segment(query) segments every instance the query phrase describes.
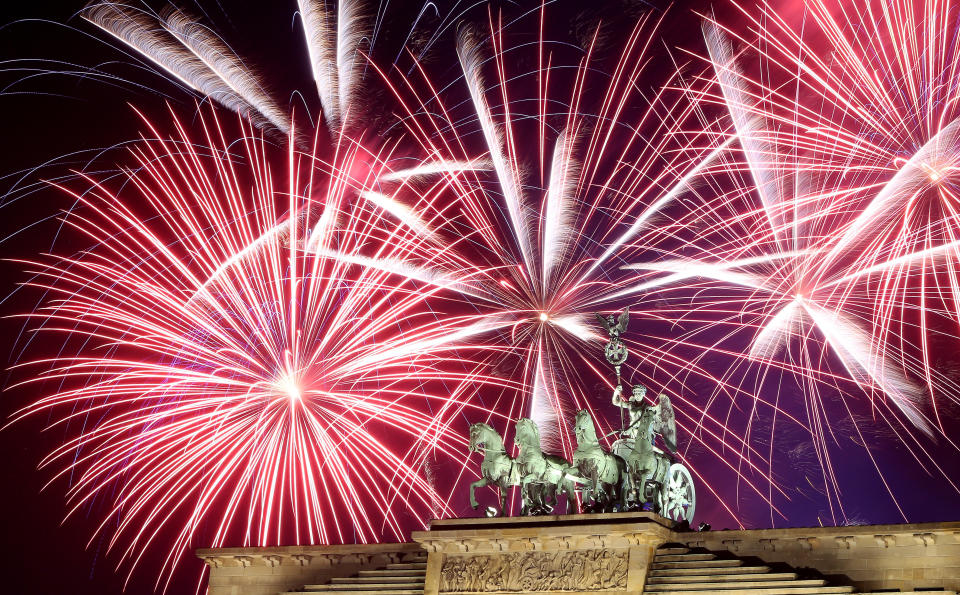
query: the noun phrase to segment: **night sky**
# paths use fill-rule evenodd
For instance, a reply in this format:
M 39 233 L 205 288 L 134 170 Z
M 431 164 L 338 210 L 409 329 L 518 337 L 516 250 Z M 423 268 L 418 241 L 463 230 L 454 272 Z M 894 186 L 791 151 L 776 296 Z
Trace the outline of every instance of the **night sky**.
M 133 107 L 161 120 L 169 107 L 181 114 L 193 114 L 200 99 L 106 41 L 104 33 L 75 16 L 83 2 L 6 2 L 0 12 L 0 107 L 4 144 L 0 169 L 0 187 L 6 195 L 0 213 L 3 288 L 0 314 L 7 316 L 30 311 L 41 297 L 34 291 L 19 291 L 16 284 L 25 280 L 18 258 L 29 258 L 57 246 L 84 247 L 80 241 L 63 233 L 55 216 L 71 205 L 61 193 L 38 184 L 77 169 L 108 167 L 117 150 L 100 151 L 136 138 L 142 127 Z M 3 504 L 0 587 L 5 593 L 119 593 L 123 587 L 125 570 L 115 574 L 116 556 L 108 555 L 103 536 L 87 542 L 101 517 L 96 502 L 64 523 L 64 480 L 42 489 L 54 474 L 51 469 L 37 471 L 38 462 L 64 437 L 61 429 L 41 433 L 45 420 L 35 418 L 0 430 L 0 451 L 4 456 L 0 482 Z M 202 17 L 243 57 L 257 67 L 281 104 L 304 108 L 295 90 L 302 90 L 310 110 L 318 107 L 300 27 L 294 20 L 296 1 L 256 2 L 192 0 L 183 6 Z M 927 474 L 905 449 L 879 425 L 867 432 L 903 507 L 912 522 L 959 519 L 960 495 L 941 478 Z M 841 421 L 838 452 L 856 453 L 856 457 L 835 460 L 839 474 L 864 480 L 845 482 L 848 518 L 873 524 L 903 521 Z M 649 3 L 593 2 L 585 11 L 578 0 L 552 7 L 550 27 L 575 37 L 578 29 L 603 18 L 615 22 L 643 10 Z M 700 29 L 693 11 L 710 9 L 707 2 L 677 2 L 663 27 L 665 45 L 700 50 Z M 420 2 L 393 2 L 387 14 L 377 56 L 396 55 L 420 10 Z M 53 355 L 59 345 L 27 340 L 22 319 L 0 319 L 5 343 L 4 364 L 13 366 L 25 353 Z M 778 525 L 813 525 L 828 518 L 821 501 L 795 493 L 784 509 L 789 520 Z M 127 586 L 127 593 L 151 592 L 162 549 L 151 551 Z M 775 448 L 797 451 L 797 468 L 776 470 L 787 476 L 809 462 L 803 435 L 786 433 Z M 702 491 L 699 517 L 713 523 L 714 529 L 733 528 L 732 520 Z M 7 389 L 0 405 L 3 420 L 36 396 L 34 390 Z M 169 592 L 192 592 L 201 563 L 190 561 L 193 566 L 178 574 Z M 432 67 L 442 73 L 443 61 L 453 55 L 450 32 L 437 40 Z M 769 511 L 763 507 L 749 513 L 752 502 L 744 495 L 744 522 L 755 527 L 769 525 Z M 929 442 L 930 451 L 954 458 L 956 450 L 941 443 Z M 945 458 L 943 465 L 959 480 L 960 462 Z M 16 370 L 5 373 L 5 387 L 24 378 Z M 481 5 L 468 13 L 473 20 L 485 21 L 486 11 Z M 955 409 L 946 411 L 948 431 L 957 429 Z M 91 67 L 113 76 L 113 81 L 86 74 Z M 517 3 L 502 3 L 509 14 L 523 12 Z M 944 366 L 955 365 L 957 355 L 943 353 Z M 866 408 L 858 414 L 868 427 L 870 411 Z M 150 1 L 149 5 L 157 10 L 164 4 Z

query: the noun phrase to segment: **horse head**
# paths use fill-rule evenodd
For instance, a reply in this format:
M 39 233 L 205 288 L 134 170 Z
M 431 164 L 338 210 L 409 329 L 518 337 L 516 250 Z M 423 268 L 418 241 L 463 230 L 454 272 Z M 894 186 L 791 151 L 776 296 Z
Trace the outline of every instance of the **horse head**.
M 540 442 L 540 436 L 538 427 L 530 418 L 520 418 L 515 425 L 515 436 L 514 441 L 517 446 L 524 450 L 529 446 L 536 446 L 539 450 Z
M 588 410 L 579 410 L 576 415 L 574 428 L 576 439 L 578 444 L 593 444 L 598 443 L 594 421 Z
M 503 450 L 502 437 L 489 425 L 485 423 L 475 423 L 470 426 L 470 441 L 469 448 L 470 452 L 479 452 L 489 450 Z

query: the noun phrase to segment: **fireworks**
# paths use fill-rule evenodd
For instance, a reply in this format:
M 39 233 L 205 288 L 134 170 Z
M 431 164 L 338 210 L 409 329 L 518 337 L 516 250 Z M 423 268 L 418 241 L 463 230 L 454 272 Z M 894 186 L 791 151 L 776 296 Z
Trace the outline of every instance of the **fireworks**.
M 837 401 L 842 418 L 853 418 L 854 402 L 866 394 L 878 416 L 915 454 L 956 489 L 949 475 L 914 432 L 944 432 L 934 398 L 931 416 L 923 400 L 924 391 L 956 405 L 956 382 L 935 369 L 928 346 L 941 332 L 944 320 L 955 319 L 955 239 L 949 173 L 957 126 L 946 113 L 919 117 L 910 134 L 889 124 L 928 110 L 950 109 L 951 102 L 915 103 L 916 99 L 948 91 L 940 81 L 914 81 L 901 70 L 911 60 L 887 54 L 905 47 L 935 52 L 922 61 L 945 59 L 931 42 L 913 43 L 903 38 L 904 32 L 920 31 L 913 6 L 893 6 L 882 21 L 868 10 L 836 10 L 856 23 L 838 23 L 823 3 L 811 3 L 806 14 L 822 27 L 823 39 L 806 27 L 802 35 L 767 5 L 760 18 L 750 17 L 757 37 L 731 32 L 716 18 L 705 21 L 706 60 L 712 68 L 714 85 L 702 95 L 727 113 L 736 145 L 707 175 L 729 176 L 731 181 L 711 202 L 721 208 L 702 209 L 697 221 L 683 217 L 699 233 L 688 241 L 690 257 L 629 265 L 634 269 L 662 274 L 627 291 L 640 291 L 677 284 L 673 290 L 698 317 L 730 328 L 722 339 L 697 331 L 706 353 L 725 347 L 740 362 L 732 364 L 727 374 L 753 383 L 755 395 L 786 376 L 797 379 L 806 402 L 806 416 L 822 471 L 822 483 L 835 523 L 846 519 L 840 484 L 830 452 Z M 843 35 L 861 36 L 868 23 L 887 25 L 866 38 L 872 50 L 854 49 Z M 833 60 L 824 63 L 803 40 L 805 36 L 831 43 Z M 918 83 L 925 91 L 871 85 L 854 74 L 901 85 Z M 692 298 L 683 283 L 700 278 L 708 289 Z M 859 428 L 854 428 L 880 478 L 883 474 Z M 730 288 L 747 294 L 738 307 L 731 308 Z M 754 49 L 759 65 L 737 48 Z M 778 401 L 770 415 L 783 416 Z M 883 481 L 894 503 L 896 490 Z M 933 22 L 948 18 L 934 10 Z
M 745 142 L 745 164 L 761 191 L 767 212 L 799 222 L 793 228 L 814 231 L 821 250 L 814 267 L 808 262 L 804 291 L 816 299 L 839 300 L 835 311 L 847 310 L 850 294 L 869 288 L 874 313 L 864 318 L 877 360 L 892 359 L 924 382 L 933 407 L 934 422 L 942 429 L 937 401 L 952 398 L 953 385 L 938 377 L 930 350 L 931 336 L 957 324 L 957 273 L 958 241 L 955 187 L 951 178 L 957 156 L 957 48 L 947 43 L 955 30 L 956 8 L 941 2 L 904 2 L 830 3 L 810 1 L 800 15 L 782 16 L 767 2 L 755 16 L 739 6 L 755 35 L 741 34 L 714 22 L 709 28 L 713 47 L 721 47 L 726 37 L 757 53 L 753 60 L 711 57 L 720 73 L 723 102 L 734 113 L 759 123 L 757 130 L 736 129 Z M 872 385 L 883 384 L 890 373 L 867 371 Z M 899 407 L 905 402 L 890 385 L 880 387 Z M 927 425 L 914 414 L 905 412 L 918 427 Z
M 257 78 L 228 45 L 207 28 L 197 23 L 196 19 L 179 10 L 170 8 L 161 15 L 155 15 L 122 3 L 108 2 L 97 2 L 90 5 L 83 13 L 84 18 L 134 48 L 184 85 L 246 115 L 262 126 L 271 125 L 286 133 L 290 127 L 289 118 L 264 90 Z
M 681 94 L 664 90 L 651 100 L 636 92 L 659 24 L 650 14 L 631 31 L 619 59 L 605 65 L 614 74 L 595 82 L 590 69 L 600 69 L 595 53 L 596 34 L 573 59 L 542 38 L 535 46 L 516 48 L 503 45 L 504 25 L 491 12 L 487 36 L 472 28 L 462 28 L 457 40 L 457 53 L 471 115 L 461 114 L 446 97 L 418 91 L 439 87 L 417 63 L 417 74 L 397 86 L 397 97 L 407 110 L 403 124 L 423 149 L 423 165 L 407 172 L 408 179 L 424 179 L 454 196 L 457 215 L 445 218 L 439 227 L 470 238 L 462 253 L 481 266 L 463 291 L 477 308 L 479 320 L 499 313 L 504 328 L 492 338 L 520 351 L 517 379 L 527 388 L 506 406 L 510 417 L 532 416 L 547 441 L 570 456 L 569 413 L 594 406 L 596 384 L 609 384 L 607 371 L 600 369 L 591 353 L 600 344 L 591 312 L 624 305 L 607 299 L 624 277 L 614 264 L 646 229 L 643 224 L 670 203 L 671 195 L 684 190 L 696 170 L 713 158 L 710 152 L 681 151 L 683 126 L 696 115 L 695 106 L 680 105 Z M 509 64 L 536 63 L 532 71 L 513 72 Z M 463 265 L 440 262 L 432 268 L 448 271 Z M 473 149 L 470 136 L 484 139 L 482 146 Z M 624 111 L 627 104 L 642 104 L 645 109 Z M 666 198 L 656 195 L 667 188 Z M 524 86 L 510 80 L 529 81 Z
M 594 26 L 572 43 L 551 41 L 549 4 L 511 21 L 494 8 L 450 33 L 456 57 L 436 67 L 420 48 L 389 64 L 375 60 L 376 20 L 358 4 L 302 1 L 297 8 L 324 123 L 304 132 L 224 40 L 181 10 L 149 14 L 114 2 L 93 5 L 83 15 L 189 88 L 245 116 L 239 132 L 209 120 L 198 143 L 181 123 L 175 138 L 139 142 L 122 190 L 88 177 L 89 193 L 64 187 L 80 204 L 64 221 L 94 245 L 87 251 L 26 263 L 49 298 L 30 316 L 39 329 L 65 337 L 61 356 L 22 364 L 35 375 L 25 383 L 61 387 L 22 410 L 19 417 L 45 412 L 72 437 L 44 461 L 71 479 L 71 512 L 106 499 L 109 509 L 99 529 L 133 563 L 165 530 L 177 533 L 165 564 L 170 570 L 202 534 L 205 545 L 372 540 L 403 535 L 402 507 L 417 520 L 458 513 L 451 486 L 429 483 L 434 458 L 462 469 L 464 422 L 534 418 L 549 449 L 571 455 L 571 413 L 609 402 L 613 374 L 602 363 L 593 313 L 631 309 L 627 379 L 671 394 L 684 437 L 680 455 L 735 523 L 744 493 L 765 503 L 773 524 L 786 516 L 781 504 L 810 484 L 820 491 L 834 523 L 847 520 L 835 458 L 835 425 L 868 412 L 956 490 L 923 435 L 948 439 L 942 409 L 956 407 L 956 381 L 938 370 L 931 346 L 960 324 L 955 172 L 958 166 L 957 49 L 948 43 L 956 10 L 942 3 L 871 2 L 862 10 L 810 1 L 798 16 L 738 5 L 745 28 L 703 15 L 703 49 L 663 52 L 663 13 L 645 12 L 608 47 L 608 32 Z M 778 473 L 780 436 L 788 430 L 813 443 L 814 474 Z M 392 116 L 373 121 L 357 103 L 363 88 L 377 84 Z M 851 429 L 896 504 L 898 490 L 887 481 L 860 422 Z M 288 146 L 283 165 L 264 135 Z M 532 42 L 517 42 L 513 30 L 537 30 Z M 601 434 L 617 426 L 600 416 Z
M 166 526 L 178 527 L 164 564 L 172 570 L 189 548 L 200 525 L 213 524 L 212 545 L 239 540 L 256 545 L 379 540 L 382 534 L 403 535 L 396 511 L 403 509 L 421 519 L 444 513 L 446 497 L 424 479 L 422 469 L 437 457 L 460 453 L 465 443 L 448 425 L 466 405 L 465 390 L 478 379 L 466 360 L 441 352 L 445 342 L 470 335 L 469 328 L 437 319 L 419 305 L 431 292 L 386 272 L 331 260 L 316 250 L 303 250 L 319 225 L 326 225 L 323 242 L 350 251 L 370 244 L 386 258 L 410 249 L 411 235 L 400 230 L 380 238 L 354 201 L 367 180 L 348 174 L 365 157 L 360 146 L 343 147 L 344 161 L 325 169 L 313 158 L 291 151 L 286 167 L 287 187 L 277 187 L 264 142 L 244 132 L 242 147 L 228 147 L 215 121 L 199 144 L 179 125 L 180 137 L 139 144 L 125 190 L 117 194 L 91 179 L 92 191 L 72 194 L 83 205 L 64 219 L 72 228 L 98 241 L 85 253 L 26 265 L 37 273 L 31 284 L 50 292 L 44 306 L 34 313 L 45 333 L 64 333 L 85 343 L 72 354 L 25 365 L 50 367 L 29 382 L 61 383 L 61 389 L 30 404 L 19 416 L 51 411 L 56 424 L 75 434 L 43 462 L 73 477 L 68 495 L 71 513 L 98 498 L 111 501 L 100 528 L 134 565 Z

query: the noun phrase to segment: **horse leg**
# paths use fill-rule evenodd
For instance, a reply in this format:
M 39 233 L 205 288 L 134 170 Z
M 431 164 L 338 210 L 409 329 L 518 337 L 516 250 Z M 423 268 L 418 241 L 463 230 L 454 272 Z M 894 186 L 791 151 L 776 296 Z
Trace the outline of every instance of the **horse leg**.
M 600 490 L 599 479 L 595 470 L 590 474 L 588 487 L 584 499 L 585 507 L 588 512 L 597 512 L 596 507 L 598 495 Z
M 611 495 L 610 492 L 610 484 L 606 483 L 602 484 L 602 488 L 600 504 L 600 511 L 605 513 L 611 511 L 610 508 Z
M 612 507 L 616 509 L 617 512 L 622 512 L 624 507 L 623 506 L 623 492 L 622 477 L 614 486 L 614 497 L 612 501 Z
M 574 512 L 575 504 L 575 486 L 573 480 L 565 478 L 561 480 L 561 492 L 566 495 L 566 514 L 571 514 Z M 557 504 L 559 504 L 559 500 L 557 500 Z
M 667 497 L 669 486 L 669 479 L 667 476 L 668 467 L 666 462 L 660 460 L 656 469 L 656 474 L 651 476 L 659 482 L 659 488 L 657 502 L 655 502 L 655 511 L 662 516 L 666 517 L 669 512 L 664 506 L 668 504 Z
M 529 485 L 529 494 L 530 498 L 529 507 L 529 512 L 530 516 L 536 516 L 543 513 L 543 487 L 541 483 L 534 482 Z
M 504 482 L 498 484 L 500 499 L 501 506 L 499 516 L 506 516 L 506 510 L 509 486 Z
M 659 485 L 659 488 L 651 491 L 650 497 L 649 501 L 646 497 L 646 488 L 647 482 L 653 482 L 656 487 L 657 483 L 657 479 L 656 468 L 652 469 L 646 470 L 643 476 L 644 488 L 644 506 L 648 502 L 651 504 L 651 508 L 654 512 L 663 516 L 663 511 L 661 509 L 659 496 L 664 488 L 662 481 Z
M 632 510 L 642 510 L 645 502 L 645 472 L 643 468 L 634 467 L 630 475 L 630 505 Z
M 630 504 L 630 498 L 633 488 L 633 477 L 629 469 L 622 475 L 619 496 L 620 511 L 624 511 L 629 510 Z
M 476 488 L 481 488 L 486 486 L 490 483 L 488 479 L 484 477 L 477 481 L 470 484 L 470 502 L 471 506 L 475 511 L 479 505 L 476 499 L 475 492 Z
M 530 488 L 530 483 L 532 480 L 532 476 L 528 475 L 521 478 L 520 490 L 522 505 L 521 512 L 521 516 L 528 516 L 532 514 L 533 506 L 533 500 Z
M 603 512 L 613 512 L 613 507 L 612 507 L 614 495 L 614 491 L 615 487 L 613 483 L 605 483 L 603 489 L 603 495 L 602 508 Z
M 542 514 L 543 503 L 542 486 L 538 483 L 532 483 L 528 486 L 529 504 L 529 512 L 530 516 L 533 516 Z
M 618 511 L 623 513 L 626 509 L 626 490 L 623 483 L 622 479 L 619 487 L 617 500 L 618 504 Z
M 612 512 L 619 512 L 621 508 L 620 504 L 622 491 L 621 478 L 617 477 L 610 485 L 610 495 L 608 503 L 609 510 Z
M 543 491 L 544 496 L 543 499 L 542 506 L 544 513 L 548 514 L 552 513 L 558 503 L 557 486 L 553 484 L 544 484 Z
M 669 504 L 667 501 L 668 486 L 666 480 L 660 484 L 659 497 L 655 507 L 657 514 L 666 517 L 669 511 L 664 508 Z

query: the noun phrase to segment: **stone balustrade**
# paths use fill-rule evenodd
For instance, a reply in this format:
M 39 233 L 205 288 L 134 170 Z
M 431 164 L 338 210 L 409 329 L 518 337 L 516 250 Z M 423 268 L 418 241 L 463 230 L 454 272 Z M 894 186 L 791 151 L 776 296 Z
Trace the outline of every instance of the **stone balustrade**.
M 935 589 L 960 591 L 960 522 L 942 523 L 745 530 L 741 531 L 714 531 L 702 533 L 677 533 L 672 540 L 690 547 L 700 547 L 715 551 L 722 550 L 735 551 L 738 556 L 754 556 L 768 563 L 782 562 L 797 568 L 813 568 L 828 577 L 834 576 L 843 584 L 849 584 L 861 591 Z M 738 547 L 734 550 L 729 545 L 735 541 Z

